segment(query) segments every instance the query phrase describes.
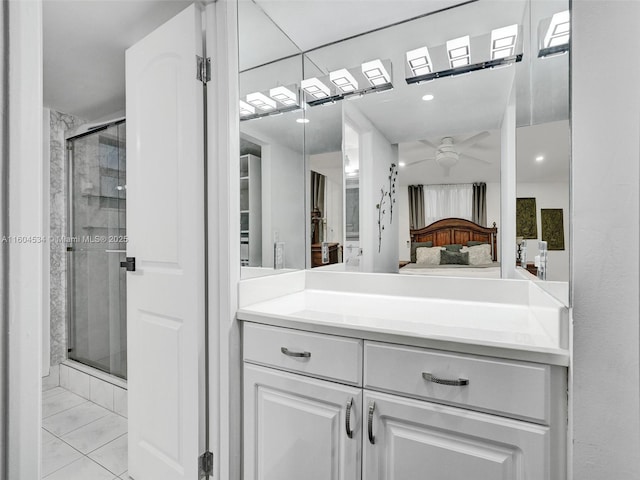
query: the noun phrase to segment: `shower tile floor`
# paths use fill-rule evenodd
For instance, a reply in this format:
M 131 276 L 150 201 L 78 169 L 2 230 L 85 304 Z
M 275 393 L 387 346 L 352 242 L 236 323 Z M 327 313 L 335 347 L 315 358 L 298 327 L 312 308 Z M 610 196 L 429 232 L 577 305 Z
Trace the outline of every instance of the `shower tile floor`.
M 127 419 L 104 408 L 59 386 L 43 386 L 42 401 L 43 414 L 42 427 L 42 479 L 51 480 L 129 480 L 127 473 Z

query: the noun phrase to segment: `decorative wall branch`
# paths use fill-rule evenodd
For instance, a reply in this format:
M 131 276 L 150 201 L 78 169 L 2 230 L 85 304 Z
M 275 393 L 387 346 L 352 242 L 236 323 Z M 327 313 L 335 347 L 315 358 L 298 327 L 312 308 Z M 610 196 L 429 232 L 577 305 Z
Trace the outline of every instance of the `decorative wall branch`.
M 382 222 L 384 215 L 387 212 L 384 208 L 385 200 L 389 192 L 385 192 L 383 187 L 381 190 L 381 198 L 380 203 L 377 204 L 376 207 L 378 210 L 378 219 L 379 241 L 379 245 L 378 252 L 381 253 L 382 231 L 384 230 L 384 226 Z
M 396 181 L 398 173 L 398 169 L 396 164 L 392 163 L 390 167 L 390 173 L 388 177 L 389 181 L 389 191 L 388 193 L 390 205 L 389 204 L 390 216 L 390 224 L 392 223 L 393 217 L 393 207 L 396 201 L 395 197 L 396 191 Z

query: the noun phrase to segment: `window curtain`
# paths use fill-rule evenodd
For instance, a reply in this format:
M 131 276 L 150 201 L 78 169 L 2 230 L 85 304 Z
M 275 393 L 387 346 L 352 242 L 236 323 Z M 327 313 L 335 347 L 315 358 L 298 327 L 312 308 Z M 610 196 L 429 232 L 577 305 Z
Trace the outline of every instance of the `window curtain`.
M 410 229 L 418 229 L 425 226 L 424 194 L 424 190 L 423 185 L 408 185 L 409 203 L 409 209 Z
M 472 221 L 482 226 L 486 226 L 487 220 L 486 191 L 486 183 L 473 183 L 473 204 Z
M 444 218 L 460 218 L 472 220 L 473 210 L 473 184 L 448 184 L 443 185 L 424 185 L 425 209 L 425 220 L 427 225 Z
M 324 241 L 323 221 L 325 206 L 325 194 L 326 176 L 314 171 L 311 171 L 311 203 L 312 209 L 311 211 L 312 243 L 318 243 Z

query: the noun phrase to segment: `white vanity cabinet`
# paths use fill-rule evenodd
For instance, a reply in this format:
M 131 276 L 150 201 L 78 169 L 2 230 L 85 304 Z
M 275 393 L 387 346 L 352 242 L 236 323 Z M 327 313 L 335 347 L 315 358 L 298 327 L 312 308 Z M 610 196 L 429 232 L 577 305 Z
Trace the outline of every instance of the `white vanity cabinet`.
M 355 480 L 360 478 L 361 464 L 361 447 L 362 389 L 254 365 L 246 364 L 244 371 L 244 480 Z
M 504 480 L 549 479 L 549 428 L 497 416 L 365 390 L 365 423 L 363 480 L 389 480 L 425 478 L 461 480 L 468 479 Z
M 389 480 L 428 478 L 455 480 L 480 479 L 503 480 L 565 480 L 566 369 L 562 367 L 373 341 L 244 322 L 244 480 L 296 480 L 300 479 Z

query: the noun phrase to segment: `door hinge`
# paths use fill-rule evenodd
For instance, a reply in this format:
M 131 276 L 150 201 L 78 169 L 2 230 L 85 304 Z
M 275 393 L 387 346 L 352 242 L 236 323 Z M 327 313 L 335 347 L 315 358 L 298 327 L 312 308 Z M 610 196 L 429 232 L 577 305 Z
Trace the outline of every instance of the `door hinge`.
M 200 474 L 200 478 L 207 476 L 213 476 L 213 465 L 214 457 L 212 452 L 208 451 L 204 453 L 199 457 Z
M 211 80 L 211 61 L 210 57 L 204 58 L 200 56 L 196 56 L 197 62 L 197 66 L 196 79 L 206 84 Z

